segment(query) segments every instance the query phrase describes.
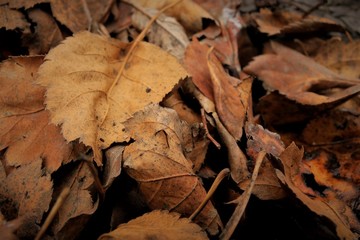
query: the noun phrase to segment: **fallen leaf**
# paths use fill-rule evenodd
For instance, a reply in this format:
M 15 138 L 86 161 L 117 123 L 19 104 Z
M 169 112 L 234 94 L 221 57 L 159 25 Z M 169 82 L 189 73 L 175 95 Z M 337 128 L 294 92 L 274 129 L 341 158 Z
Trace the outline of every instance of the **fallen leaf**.
M 111 186 L 112 183 L 115 179 L 117 177 L 120 175 L 122 166 L 123 158 L 123 152 L 125 147 L 123 146 L 115 146 L 106 150 L 105 155 L 107 160 L 104 167 L 103 187 L 106 189 Z
M 211 15 L 205 10 L 200 6 L 194 2 L 190 0 L 182 0 L 171 8 L 166 11 L 165 10 L 165 14 L 173 17 L 177 19 L 182 26 L 188 31 L 193 33 L 202 30 L 203 26 L 202 19 L 209 19 L 215 21 Z M 136 0 L 126 0 L 127 3 L 133 4 L 138 4 L 145 8 L 154 8 L 160 10 L 165 7 L 179 0 L 168 0 L 158 1 Z
M 262 8 L 260 12 L 251 14 L 250 19 L 255 22 L 261 32 L 266 33 L 272 35 L 282 34 L 290 36 L 302 36 L 312 34 L 320 34 L 323 32 L 334 31 L 338 31 L 343 32 L 344 28 L 329 19 L 325 18 L 321 18 L 314 15 L 311 15 L 304 19 L 301 14 L 296 12 L 282 11 L 277 11 L 273 12 L 268 9 Z
M 333 71 L 349 78 L 360 78 L 358 69 L 360 68 L 360 42 L 355 40 L 349 43 L 345 43 L 341 41 L 336 41 L 328 41 L 324 44 L 322 44 L 319 50 L 315 56 L 314 55 L 314 60 L 319 63 Z
M 152 209 L 162 209 L 179 212 L 185 216 L 190 216 L 200 204 L 205 197 L 206 191 L 192 169 L 192 163 L 183 156 L 185 140 L 191 132 L 188 125 L 184 122 L 180 121 L 175 111 L 154 105 L 146 108 L 143 112 L 139 112 L 132 118 L 125 123 L 127 129 L 136 141 L 126 148 L 124 152 L 124 170 L 139 183 L 140 190 L 144 196 L 148 205 Z M 221 223 L 216 210 L 209 201 L 201 213 L 195 218 L 195 222 L 208 231 L 212 235 L 218 233 L 218 228 Z
M 67 143 L 60 133 L 60 129 L 54 125 L 49 123 L 49 112 L 44 110 L 44 105 L 43 105 L 45 89 L 34 83 L 35 74 L 43 61 L 43 57 L 15 57 L 1 63 L 0 68 L 0 95 L 2 96 L 0 102 L 0 150 L 6 149 L 5 154 L 5 160 L 8 165 L 13 166 L 18 166 L 29 163 L 41 158 L 48 171 L 52 172 L 58 169 L 63 162 L 67 162 L 72 160 L 76 157 L 72 154 L 73 149 L 72 145 Z
M 54 18 L 50 15 L 42 10 L 38 9 L 29 9 L 28 12 L 28 17 L 36 24 L 34 33 L 25 35 L 23 38 L 23 45 L 29 47 L 29 55 L 39 55 L 48 53 L 49 50 L 57 45 L 61 41 L 63 40 L 62 34 Z
M 156 20 L 156 21 L 151 27 L 147 34 L 148 42 L 152 43 L 160 47 L 170 54 L 174 56 L 180 61 L 184 58 L 184 54 L 186 46 L 190 43 L 184 29 L 174 18 L 161 14 Z M 154 9 L 144 9 L 137 7 L 141 11 L 136 11 L 132 16 L 132 25 L 140 30 L 144 29 L 150 19 L 158 13 L 158 11 Z
M 349 223 L 344 216 L 339 213 L 329 202 L 326 202 L 326 199 L 314 196 L 311 198 L 305 194 L 299 189 L 297 185 L 298 181 L 294 181 L 299 171 L 299 165 L 302 159 L 303 155 L 303 150 L 298 149 L 296 145 L 293 143 L 287 147 L 281 155 L 280 158 L 283 164 L 284 169 L 284 173 L 277 169 L 276 168 L 276 173 L 279 179 L 285 184 L 293 191 L 297 198 L 301 200 L 310 210 L 321 216 L 325 216 L 335 224 L 337 234 L 340 239 L 357 239 L 358 236 L 350 230 L 350 226 Z
M 214 101 L 217 112 L 221 120 L 228 130 L 233 137 L 237 140 L 241 139 L 242 134 L 242 130 L 244 123 L 250 97 L 250 93 L 252 84 L 252 80 L 251 78 L 241 81 L 228 75 L 223 68 L 220 62 L 215 55 L 211 53 L 210 49 L 207 55 L 207 62 L 210 73 L 211 78 L 212 88 L 214 92 Z
M 155 210 L 151 212 L 132 220 L 128 223 L 119 225 L 116 229 L 111 232 L 102 235 L 98 238 L 99 240 L 122 239 L 133 240 L 154 238 L 159 240 L 164 239 L 168 239 L 181 240 L 185 239 L 202 240 L 208 239 L 206 233 L 197 225 L 193 223 L 188 219 L 182 218 L 180 214 L 173 212 Z
M 173 87 L 179 80 L 187 75 L 185 71 L 175 58 L 154 45 L 141 41 L 132 53 L 128 53 L 130 45 L 111 39 L 86 32 L 81 32 L 72 37 L 68 38 L 56 48 L 52 49 L 46 57 L 46 62 L 40 67 L 38 82 L 47 88 L 46 106 L 51 113 L 51 121 L 55 124 L 61 124 L 64 137 L 69 141 L 79 138 L 85 144 L 92 147 L 95 154 L 95 160 L 98 165 L 102 164 L 100 150 L 106 148 L 112 143 L 127 141 L 130 137 L 124 129 L 123 123 L 137 111 L 142 109 L 147 105 L 153 102 L 159 102 Z M 120 79 L 116 80 L 120 66 L 124 67 Z M 126 63 L 123 62 L 126 54 L 131 54 L 130 60 Z
M 107 14 L 113 1 L 114 0 L 106 0 L 106 2 L 102 1 L 101 2 L 94 0 L 75 1 L 55 0 L 50 0 L 51 6 L 51 10 L 53 15 L 56 19 L 67 27 L 74 33 L 84 30 L 89 29 L 92 23 L 100 23 L 104 21 L 104 18 Z
M 1 180 L 0 190 L 1 202 L 3 203 L 8 202 L 12 202 L 16 209 L 18 217 L 23 217 L 22 225 L 17 229 L 17 237 L 34 237 L 39 230 L 43 215 L 49 208 L 50 202 L 52 198 L 52 182 L 50 174 L 44 169 L 42 169 L 42 161 L 39 157 L 38 159 L 28 164 L 24 164 L 18 168 L 14 169 L 6 176 L 4 165 L 0 163 Z M 5 203 L 1 208 L 1 212 L 9 211 L 9 209 L 3 209 L 3 207 L 9 207 Z
M 6 221 L 4 218 L 4 217 L 0 212 L 0 235 L 3 239 L 10 240 L 17 240 L 18 238 L 15 233 L 17 229 L 21 226 L 22 222 L 22 218 L 17 218 L 10 221 Z
M 246 135 L 248 139 L 247 144 L 247 155 L 251 157 L 252 159 L 256 159 L 260 151 L 264 151 L 278 158 L 285 148 L 284 144 L 281 140 L 279 135 L 264 128 L 260 125 L 246 122 L 245 129 Z M 286 196 L 286 193 L 282 187 L 275 173 L 275 170 L 272 163 L 267 159 L 262 165 L 259 171 L 252 193 L 259 198 L 263 200 L 273 200 L 280 199 Z M 245 180 L 237 185 L 242 189 L 246 189 L 251 180 Z
M 52 0 L 0 0 L 0 3 L 1 5 L 6 3 L 7 4 L 8 4 L 10 8 L 13 8 L 18 9 L 23 8 L 27 9 L 31 8 L 37 4 L 44 3 L 51 1 Z
M 360 80 L 356 79 L 348 79 L 342 76 L 332 72 L 328 69 L 318 64 L 311 59 L 278 43 L 271 42 L 271 49 L 275 52 L 272 54 L 264 54 L 255 58 L 244 70 L 246 73 L 258 76 L 262 80 L 266 83 L 268 89 L 273 90 L 277 90 L 288 98 L 296 101 L 302 104 L 309 105 L 317 105 L 347 100 L 357 94 L 360 90 Z M 343 88 L 345 89 L 328 95 L 321 94 L 321 90 L 327 90 L 331 88 Z
M 25 32 L 30 32 L 30 22 L 29 24 L 24 15 L 24 14 L 17 10 L 11 9 L 7 5 L 4 5 L 0 6 L 0 28 L 4 28 L 3 27 L 7 30 L 14 30 L 18 28 L 19 29 Z
M 59 209 L 57 216 L 52 224 L 51 229 L 52 234 L 61 239 L 72 239 L 76 237 L 85 226 L 90 217 L 96 210 L 99 203 L 99 199 L 96 195 L 96 189 L 94 183 L 94 177 L 88 165 L 83 160 L 82 162 L 78 162 L 76 166 L 71 168 L 67 167 L 62 173 L 61 181 L 56 185 L 56 189 L 54 191 L 54 198 L 55 200 L 63 188 L 69 187 L 70 191 L 69 195 Z

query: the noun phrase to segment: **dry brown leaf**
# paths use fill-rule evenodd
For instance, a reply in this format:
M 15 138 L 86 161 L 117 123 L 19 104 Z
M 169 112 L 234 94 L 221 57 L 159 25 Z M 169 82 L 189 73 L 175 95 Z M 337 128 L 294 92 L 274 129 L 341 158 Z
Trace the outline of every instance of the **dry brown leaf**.
M 270 35 L 283 34 L 301 36 L 305 34 L 319 34 L 323 32 L 334 31 L 344 31 L 343 27 L 342 27 L 329 19 L 325 18 L 321 18 L 316 16 L 311 15 L 304 19 L 301 14 L 296 12 L 278 11 L 273 12 L 266 8 L 262 8 L 259 13 L 252 13 L 250 19 L 255 21 L 261 32 L 266 33 Z
M 84 162 L 79 162 L 77 166 L 71 169 L 67 168 L 65 171 L 60 183 L 56 186 L 54 199 L 56 199 L 61 190 L 66 187 L 70 187 L 70 193 L 58 211 L 57 217 L 52 224 L 51 232 L 59 239 L 74 239 L 86 225 L 86 223 L 97 208 L 99 203 L 99 198 L 97 197 L 96 190 L 94 183 L 94 177 L 88 165 Z
M 257 159 L 258 153 L 263 150 L 267 153 L 277 157 L 284 151 L 284 144 L 281 140 L 279 135 L 268 130 L 263 128 L 261 125 L 257 125 L 247 122 L 245 128 L 246 135 L 248 139 L 247 144 L 247 154 L 253 159 Z M 252 194 L 263 200 L 273 200 L 280 199 L 286 196 L 286 193 L 282 187 L 275 173 L 275 169 L 269 160 L 264 162 L 259 171 L 259 174 L 256 180 Z M 250 181 L 251 180 L 245 180 L 237 185 L 242 189 L 246 189 Z
M 208 239 L 206 233 L 197 225 L 193 223 L 187 218 L 181 218 L 181 215 L 175 212 L 170 213 L 166 211 L 155 210 L 145 214 L 124 224 L 119 225 L 116 229 L 111 232 L 101 235 L 97 240 L 109 240 L 113 239 L 116 240 L 125 239 L 130 240 L 147 239 L 151 238 L 161 240 L 171 239 L 178 240 L 188 239 L 197 240 L 204 240 Z
M 191 161 L 187 160 L 183 154 L 184 151 L 188 151 L 186 145 L 186 140 L 191 132 L 190 127 L 184 122 L 180 121 L 175 111 L 170 109 L 161 108 L 156 105 L 145 108 L 144 112 L 139 112 L 131 119 L 126 122 L 126 127 L 136 141 L 126 148 L 124 152 L 124 170 L 139 183 L 140 189 L 151 209 L 164 209 L 178 212 L 189 217 L 200 204 L 205 197 L 206 193 L 201 183 L 193 171 Z M 221 222 L 216 210 L 210 202 L 209 202 L 201 213 L 195 218 L 195 222 L 207 230 L 213 235 L 218 232 L 218 227 Z
M 182 26 L 188 31 L 193 33 L 202 30 L 203 26 L 202 22 L 202 18 L 214 20 L 212 16 L 205 10 L 200 6 L 194 2 L 190 0 L 183 0 L 171 8 L 166 11 L 165 10 L 165 14 L 173 17 L 177 19 Z M 159 10 L 179 0 L 160 0 L 156 1 L 138 0 L 126 0 L 125 2 L 132 4 L 140 5 L 145 8 L 154 8 Z
M 23 218 L 17 218 L 10 221 L 6 221 L 2 213 L 0 213 L 0 236 L 5 240 L 18 240 L 18 238 L 15 233 L 17 229 L 21 226 Z
M 0 5 L 0 28 L 4 28 L 3 27 L 7 30 L 14 30 L 17 28 L 21 30 L 26 32 L 30 32 L 30 24 L 26 19 L 24 15 L 24 14 L 17 10 L 10 9 L 9 6 L 5 5 Z
M 102 23 L 107 15 L 114 0 L 99 1 L 95 0 L 74 1 L 56 0 L 50 0 L 52 13 L 56 19 L 70 29 L 74 33 L 83 30 L 89 29 L 93 23 Z
M 244 123 L 249 101 L 252 82 L 251 78 L 241 81 L 228 75 L 223 68 L 221 63 L 214 54 L 211 53 L 210 50 L 207 55 L 207 62 L 210 73 L 211 78 L 212 88 L 214 92 L 214 101 L 217 113 L 227 129 L 236 140 L 240 139 L 242 135 L 242 130 Z
M 41 3 L 45 3 L 50 1 L 52 0 L 0 0 L 0 5 L 7 4 L 9 4 L 9 7 L 12 8 L 18 9 L 24 7 L 26 9 L 28 9 L 36 5 L 37 4 Z
M 156 20 L 156 21 L 151 27 L 147 34 L 148 42 L 155 44 L 174 56 L 181 61 L 184 57 L 185 48 L 190 43 L 184 29 L 174 18 L 161 14 Z M 132 16 L 132 25 L 139 29 L 143 30 L 147 24 L 150 19 L 158 13 L 158 11 L 154 9 L 144 9 L 140 7 L 136 7 L 140 10 L 135 12 Z
M 28 12 L 28 16 L 36 25 L 34 28 L 34 33 L 24 36 L 23 41 L 23 46 L 28 46 L 29 50 L 29 55 L 35 55 L 46 54 L 52 48 L 56 46 L 59 42 L 63 40 L 62 34 L 56 22 L 51 15 L 39 9 L 30 9 Z
M 53 192 L 51 176 L 45 169 L 42 169 L 42 161 L 39 157 L 38 159 L 28 164 L 24 164 L 18 168 L 14 169 L 7 175 L 6 175 L 3 164 L 0 164 L 0 183 L 0 202 L 8 204 L 1 204 L 0 208 L 3 213 L 12 211 L 8 208 L 10 201 L 14 207 L 16 208 L 12 210 L 17 212 L 16 216 L 23 217 L 22 225 L 20 227 L 17 231 L 17 236 L 22 237 L 34 237 L 39 230 L 44 213 L 48 211 Z
M 349 78 L 360 78 L 359 72 L 360 64 L 360 40 L 355 40 L 349 43 L 345 43 L 340 41 L 336 41 L 328 41 L 324 44 L 322 44 L 319 50 L 314 58 L 315 61 L 319 63 L 333 71 Z
M 44 105 L 43 105 L 45 89 L 34 83 L 34 76 L 43 61 L 43 57 L 20 57 L 12 58 L 1 63 L 0 68 L 0 94 L 2 97 L 0 101 L 0 150 L 7 148 L 5 154 L 5 160 L 8 165 L 13 166 L 17 166 L 35 161 L 41 157 L 48 171 L 52 172 L 58 169 L 63 162 L 67 162 L 75 158 L 72 154 L 73 146 L 67 143 L 60 133 L 60 129 L 54 125 L 49 123 L 49 112 L 44 110 Z
M 184 64 L 186 68 L 192 77 L 192 81 L 199 90 L 209 99 L 214 103 L 214 94 L 212 86 L 210 73 L 207 64 L 207 52 L 210 48 L 203 44 L 202 44 L 194 37 L 191 42 L 186 49 L 185 55 Z
M 280 170 L 276 170 L 276 173 L 279 179 L 291 189 L 294 193 L 310 210 L 314 212 L 320 216 L 325 216 L 335 224 L 337 234 L 340 239 L 357 239 L 358 236 L 350 230 L 349 220 L 343 215 L 337 211 L 338 207 L 331 204 L 331 202 L 323 198 L 313 196 L 313 198 L 311 198 L 301 191 L 298 185 L 300 183 L 298 179 L 297 180 L 300 169 L 300 163 L 302 159 L 304 151 L 297 148 L 297 146 L 293 143 L 288 147 L 287 147 L 281 155 L 280 158 L 283 164 L 284 170 L 284 174 Z
M 106 160 L 107 160 L 105 164 L 104 169 L 103 176 L 104 174 L 103 181 L 103 185 L 104 189 L 106 189 L 111 186 L 112 183 L 115 179 L 116 177 L 120 176 L 123 159 L 122 155 L 125 147 L 123 146 L 115 146 L 110 148 L 105 152 Z
M 360 92 L 360 79 L 348 79 L 331 71 L 323 66 L 318 64 L 311 59 L 278 43 L 271 42 L 271 48 L 274 54 L 266 54 L 256 57 L 244 70 L 246 73 L 255 75 L 265 82 L 267 86 L 270 90 L 277 90 L 282 94 L 286 95 L 290 99 L 294 100 L 302 104 L 309 105 L 316 105 L 335 102 L 349 99 Z M 343 88 L 345 89 L 328 95 L 320 91 L 328 90 L 332 88 Z
M 153 102 L 159 102 L 173 87 L 181 78 L 185 77 L 187 73 L 174 57 L 152 44 L 141 42 L 131 54 L 130 60 L 126 63 L 122 62 L 128 52 L 130 44 L 123 43 L 118 41 L 86 32 L 81 32 L 72 37 L 67 39 L 57 47 L 50 51 L 46 58 L 46 62 L 40 67 L 38 82 L 42 85 L 47 87 L 46 104 L 51 114 L 51 121 L 56 124 L 62 124 L 62 132 L 65 138 L 69 141 L 79 138 L 85 144 L 92 147 L 95 154 L 95 160 L 98 165 L 102 165 L 100 150 L 106 148 L 114 142 L 122 142 L 130 139 L 129 134 L 125 131 L 123 123 L 137 111 L 142 109 L 147 105 Z M 122 64 L 126 64 L 119 80 L 115 82 L 116 77 Z

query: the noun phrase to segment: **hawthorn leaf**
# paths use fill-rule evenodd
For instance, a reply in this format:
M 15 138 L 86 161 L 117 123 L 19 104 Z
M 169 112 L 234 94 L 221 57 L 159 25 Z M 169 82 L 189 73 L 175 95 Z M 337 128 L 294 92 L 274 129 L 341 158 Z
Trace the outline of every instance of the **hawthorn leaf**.
M 1 63 L 0 66 L 0 93 L 1 97 L 0 104 L 0 151 L 5 149 L 5 160 L 8 165 L 13 166 L 18 166 L 36 161 L 37 159 L 42 158 L 48 171 L 52 172 L 58 169 L 62 163 L 70 161 L 75 158 L 73 151 L 73 145 L 66 142 L 60 132 L 60 128 L 52 124 L 49 124 L 49 112 L 44 109 L 45 107 L 43 103 L 44 99 L 45 88 L 35 84 L 35 76 L 39 67 L 43 62 L 43 57 L 38 56 L 32 57 L 14 57 Z
M 186 218 L 181 218 L 181 214 L 174 212 L 170 212 L 162 210 L 156 210 L 145 214 L 124 224 L 119 225 L 116 229 L 108 233 L 101 235 L 97 240 L 108 240 L 112 239 L 116 240 L 125 239 L 129 240 L 150 239 L 148 238 L 163 240 L 169 239 L 180 240 L 186 239 L 197 240 L 204 240 L 208 239 L 206 233 L 197 225 Z
M 139 183 L 139 187 L 148 205 L 152 209 L 161 209 L 178 212 L 186 216 L 190 216 L 201 203 L 207 193 L 192 169 L 192 162 L 185 158 L 183 153 L 187 148 L 186 139 L 191 139 L 190 135 L 191 131 L 189 125 L 179 119 L 175 111 L 171 109 L 162 108 L 156 105 L 151 105 L 143 111 L 139 112 L 125 123 L 127 129 L 131 132 L 135 142 L 126 147 L 123 155 L 124 159 L 123 167 L 127 174 Z M 196 217 L 194 221 L 213 235 L 217 233 L 221 222 L 218 214 L 211 202 L 208 202 L 200 214 Z
M 154 45 L 144 42 L 139 43 L 132 53 L 128 53 L 130 44 L 94 34 L 85 31 L 68 38 L 63 43 L 51 50 L 46 57 L 46 61 L 40 68 L 37 82 L 47 88 L 46 105 L 51 114 L 51 122 L 58 125 L 62 124 L 62 132 L 65 138 L 69 141 L 79 138 L 81 142 L 93 148 L 96 164 L 102 165 L 101 149 L 105 149 L 115 142 L 122 142 L 130 140 L 130 136 L 125 130 L 123 122 L 130 118 L 135 112 L 142 109 L 148 104 L 161 101 L 164 96 L 177 84 L 180 79 L 186 77 L 187 73 L 174 57 Z M 131 54 L 129 60 L 124 64 L 124 60 L 127 54 Z M 117 81 L 117 75 L 121 66 L 123 70 Z

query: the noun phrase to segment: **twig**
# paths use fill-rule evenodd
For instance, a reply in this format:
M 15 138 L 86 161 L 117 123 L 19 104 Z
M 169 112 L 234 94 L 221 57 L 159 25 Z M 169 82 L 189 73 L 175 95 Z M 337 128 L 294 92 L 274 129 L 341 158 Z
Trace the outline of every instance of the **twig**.
M 321 6 L 327 3 L 327 0 L 322 0 L 314 6 L 302 15 L 302 18 L 305 18 L 320 7 Z
M 207 121 L 205 115 L 205 111 L 202 107 L 201 110 L 201 114 L 203 126 L 205 130 L 205 133 L 208 139 L 219 149 L 221 148 L 221 146 L 210 134 L 207 127 Z
M 266 154 L 264 150 L 259 153 L 257 157 L 255 166 L 251 179 L 250 183 L 248 187 L 244 193 L 238 198 L 238 203 L 232 215 L 221 234 L 220 233 L 219 239 L 223 240 L 227 240 L 231 237 L 241 218 L 244 212 L 249 200 L 258 175 L 259 170 L 262 163 Z
M 69 187 L 65 187 L 61 192 L 51 210 L 46 219 L 44 223 L 41 227 L 35 238 L 35 240 L 40 240 L 45 233 L 51 223 L 56 215 L 60 208 L 63 204 L 70 193 L 70 189 Z
M 207 194 L 202 202 L 199 206 L 188 219 L 193 220 L 200 212 L 205 206 L 215 192 L 217 188 L 221 182 L 225 177 L 229 175 L 230 171 L 228 168 L 225 168 L 218 174 L 213 183 Z

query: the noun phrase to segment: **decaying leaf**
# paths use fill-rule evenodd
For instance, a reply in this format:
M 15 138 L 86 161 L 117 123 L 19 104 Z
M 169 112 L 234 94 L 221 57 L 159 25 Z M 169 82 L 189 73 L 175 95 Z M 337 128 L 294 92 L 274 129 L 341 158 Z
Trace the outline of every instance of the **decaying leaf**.
M 17 8 L 15 9 L 23 8 L 28 9 L 32 7 L 37 4 L 42 3 L 48 2 L 52 0 L 1 0 L 0 3 L 1 4 L 5 4 L 5 3 L 9 4 L 9 7 L 12 8 Z
M 5 166 L 1 163 L 0 170 L 1 181 L 0 188 L 0 202 L 5 203 L 0 206 L 2 213 L 13 211 L 17 212 L 16 216 L 23 217 L 22 225 L 20 227 L 17 231 L 17 236 L 22 237 L 34 237 L 39 230 L 44 213 L 49 209 L 50 202 L 52 198 L 52 181 L 50 175 L 46 170 L 42 168 L 42 161 L 40 158 L 28 164 L 24 164 L 20 167 L 12 170 L 9 174 L 5 174 Z M 10 201 L 15 208 L 12 211 L 9 206 Z
M 164 209 L 178 212 L 186 216 L 190 216 L 196 208 L 200 205 L 206 194 L 205 190 L 198 178 L 194 173 L 192 169 L 192 163 L 183 156 L 183 151 L 186 151 L 186 140 L 191 132 L 189 126 L 184 122 L 180 121 L 174 110 L 167 109 L 154 105 L 138 113 L 124 124 L 135 140 L 136 141 L 126 148 L 124 152 L 124 170 L 139 183 L 140 190 L 144 196 L 148 205 L 152 209 Z M 209 202 L 201 213 L 195 218 L 195 222 L 208 231 L 213 235 L 217 233 L 219 225 L 221 222 L 216 210 L 210 202 Z
M 345 43 L 340 41 L 332 40 L 334 41 L 328 41 L 324 44 L 322 44 L 319 50 L 314 58 L 315 61 L 319 63 L 333 71 L 349 78 L 360 78 L 359 74 L 360 62 L 360 42 L 355 40 L 349 43 Z
M 58 169 L 63 162 L 71 161 L 74 157 L 72 154 L 72 145 L 67 143 L 61 135 L 60 130 L 57 126 L 49 123 L 49 112 L 44 109 L 44 97 L 45 89 L 34 82 L 36 72 L 43 61 L 43 57 L 15 57 L 3 62 L 0 66 L 0 93 L 1 97 L 0 104 L 0 150 L 7 148 L 5 154 L 5 160 L 8 165 L 13 166 L 17 166 L 35 161 L 41 157 L 48 171 L 52 172 Z
M 119 176 L 121 172 L 121 170 L 123 159 L 122 155 L 125 147 L 123 146 L 116 146 L 109 148 L 105 153 L 107 161 L 106 162 L 104 168 L 104 175 L 103 186 L 106 190 L 111 185 L 115 178 Z
M 270 47 L 274 53 L 270 54 L 264 54 L 255 58 L 243 71 L 257 76 L 266 83 L 268 89 L 273 90 L 277 90 L 282 94 L 286 95 L 290 99 L 294 100 L 302 104 L 311 105 L 316 105 L 349 99 L 360 92 L 360 79 L 349 79 L 333 72 L 309 58 L 278 43 L 272 42 Z M 331 94 L 322 93 L 322 91 L 331 89 L 332 88 L 344 88 Z
M 324 198 L 314 196 L 311 198 L 301 191 L 298 186 L 301 180 L 299 180 L 300 163 L 303 156 L 303 149 L 298 149 L 296 145 L 293 143 L 283 151 L 280 157 L 284 167 L 284 174 L 280 170 L 276 170 L 276 173 L 279 179 L 290 188 L 299 199 L 312 211 L 318 214 L 318 215 L 327 217 L 330 220 L 336 225 L 336 232 L 340 239 L 357 239 L 358 236 L 349 229 L 355 226 L 350 226 L 348 216 L 343 215 L 337 211 L 337 207 L 333 205 L 328 201 Z
M 29 32 L 30 30 L 30 23 L 28 23 L 24 15 L 24 14 L 17 10 L 11 9 L 6 5 L 2 5 L 1 7 L 0 5 L 0 28 L 4 28 L 8 30 L 14 30 L 17 28 L 21 30 Z
M 61 32 L 54 18 L 42 10 L 38 9 L 31 9 L 28 11 L 28 15 L 31 20 L 36 23 L 35 32 L 24 37 L 23 42 L 24 46 L 29 46 L 29 55 L 36 55 L 45 54 L 52 48 L 56 46 L 59 42 L 63 40 Z
M 262 8 L 260 12 L 251 14 L 250 19 L 256 22 L 256 24 L 261 32 L 266 33 L 270 35 L 283 34 L 299 36 L 306 34 L 318 34 L 322 32 L 335 31 L 344 31 L 343 27 L 330 20 L 331 19 L 317 17 L 312 15 L 304 19 L 300 13 L 295 12 L 281 11 L 277 11 L 273 12 L 268 9 Z
M 102 164 L 100 149 L 104 149 L 114 142 L 122 142 L 130 139 L 122 124 L 137 111 L 152 102 L 159 102 L 173 87 L 179 80 L 187 75 L 185 71 L 175 58 L 154 45 L 141 41 L 132 53 L 128 52 L 130 45 L 111 39 L 86 32 L 81 32 L 72 37 L 67 39 L 46 56 L 46 62 L 40 67 L 38 82 L 42 85 L 47 87 L 46 107 L 51 113 L 51 121 L 55 124 L 62 124 L 62 132 L 65 138 L 69 141 L 79 138 L 85 144 L 93 148 L 95 155 L 95 160 L 98 165 Z M 119 80 L 115 81 L 120 67 L 124 67 Z M 126 54 L 131 54 L 129 61 L 124 63 Z
M 208 239 L 206 233 L 197 225 L 193 223 L 188 219 L 184 218 L 180 218 L 180 214 L 173 212 L 155 210 L 151 212 L 132 220 L 128 223 L 119 225 L 116 229 L 99 237 L 99 240 L 122 239 L 132 240 L 145 239 L 149 239 L 149 238 L 162 240 L 170 239 L 181 240 L 185 239 L 200 240 L 204 240 Z
M 179 1 L 179 3 L 175 5 L 171 8 L 166 11 L 165 10 L 165 14 L 173 17 L 177 19 L 182 26 L 187 30 L 193 33 L 202 30 L 203 25 L 202 22 L 202 18 L 214 20 L 212 16 L 209 13 L 196 3 L 190 0 L 181 0 L 183 1 L 176 0 L 149 1 L 145 0 L 126 0 L 126 2 L 131 3 L 138 4 L 145 8 L 154 8 L 160 10 L 165 7 L 177 1 Z
M 73 1 L 55 0 L 50 0 L 51 5 L 51 9 L 53 13 L 55 18 L 60 22 L 69 28 L 73 33 L 88 29 L 90 28 L 93 22 L 99 23 L 105 20 L 104 18 L 107 14 L 113 1 L 114 0 L 108 0 L 99 2 L 95 0 Z
M 66 187 L 70 187 L 70 193 L 58 211 L 58 216 L 52 224 L 52 233 L 61 239 L 74 239 L 80 232 L 84 228 L 86 223 L 97 208 L 99 203 L 99 198 L 97 197 L 94 182 L 94 177 L 90 170 L 89 166 L 84 162 L 80 162 L 77 166 L 66 172 L 64 177 L 62 177 L 60 184 L 59 183 L 54 191 L 55 193 L 55 200 L 61 190 Z

